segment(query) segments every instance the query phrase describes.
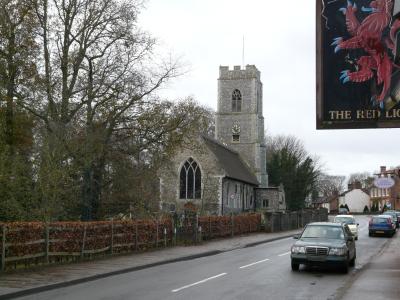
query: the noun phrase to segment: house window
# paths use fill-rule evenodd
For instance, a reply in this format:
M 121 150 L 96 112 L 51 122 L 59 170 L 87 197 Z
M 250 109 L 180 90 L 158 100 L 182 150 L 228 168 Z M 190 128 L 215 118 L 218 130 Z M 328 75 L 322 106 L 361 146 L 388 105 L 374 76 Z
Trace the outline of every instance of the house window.
M 184 164 L 181 169 L 180 174 L 180 199 L 197 199 L 201 198 L 201 172 L 199 167 L 197 163 L 190 157 Z
M 263 208 L 267 208 L 269 206 L 269 202 L 268 199 L 263 199 L 263 205 L 262 203 L 263 207 Z
M 240 135 L 236 134 L 235 134 L 233 135 L 232 136 L 232 141 L 235 142 L 240 142 Z
M 232 112 L 241 112 L 241 107 L 242 97 L 240 91 L 237 89 L 235 89 L 232 94 Z

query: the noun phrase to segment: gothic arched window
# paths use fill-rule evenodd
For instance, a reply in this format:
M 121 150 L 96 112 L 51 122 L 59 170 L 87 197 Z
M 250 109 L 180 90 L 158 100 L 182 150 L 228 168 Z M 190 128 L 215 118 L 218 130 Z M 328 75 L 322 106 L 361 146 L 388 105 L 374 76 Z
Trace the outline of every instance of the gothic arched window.
M 241 107 L 242 97 L 240 91 L 237 89 L 235 89 L 232 94 L 232 111 L 235 112 L 241 112 Z
M 197 199 L 201 198 L 201 172 L 199 167 L 197 163 L 190 157 L 184 164 L 181 169 L 180 174 L 180 199 Z

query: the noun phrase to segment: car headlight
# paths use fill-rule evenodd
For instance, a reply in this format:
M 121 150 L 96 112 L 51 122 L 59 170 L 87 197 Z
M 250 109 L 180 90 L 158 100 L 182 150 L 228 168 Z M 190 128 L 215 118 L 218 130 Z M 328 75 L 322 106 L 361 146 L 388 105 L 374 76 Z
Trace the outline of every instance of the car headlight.
M 346 253 L 347 252 L 345 248 L 330 248 L 329 255 L 342 256 L 344 256 Z
M 304 254 L 305 252 L 305 247 L 301 246 L 292 246 L 291 251 L 293 253 L 300 254 Z

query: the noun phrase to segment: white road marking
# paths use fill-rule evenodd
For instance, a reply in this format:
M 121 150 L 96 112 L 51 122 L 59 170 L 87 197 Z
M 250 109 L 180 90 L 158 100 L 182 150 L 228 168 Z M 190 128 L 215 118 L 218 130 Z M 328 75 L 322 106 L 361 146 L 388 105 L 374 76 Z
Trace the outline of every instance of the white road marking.
M 267 261 L 269 261 L 269 259 L 263 259 L 265 260 L 261 260 L 247 265 L 239 267 L 239 269 L 241 269 L 249 267 L 254 265 L 257 264 Z
M 202 280 L 185 286 L 181 287 L 177 289 L 170 291 L 174 293 L 190 287 L 203 283 L 208 281 L 222 276 L 227 275 L 227 273 L 223 273 L 216 275 Z
M 291 253 L 290 251 L 282 254 L 277 255 L 279 256 L 279 257 L 287 255 Z

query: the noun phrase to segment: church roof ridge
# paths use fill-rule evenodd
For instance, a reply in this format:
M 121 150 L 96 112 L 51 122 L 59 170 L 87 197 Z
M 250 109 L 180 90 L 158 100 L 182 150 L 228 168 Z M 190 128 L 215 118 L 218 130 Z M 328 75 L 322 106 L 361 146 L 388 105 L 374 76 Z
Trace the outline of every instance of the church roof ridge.
M 218 141 L 204 134 L 201 134 L 202 139 L 203 138 L 206 145 L 209 149 L 215 156 L 221 166 L 226 172 L 226 176 L 234 179 L 249 183 L 256 186 L 259 186 L 259 182 L 255 175 L 252 172 L 249 167 L 237 151 L 232 149 Z
M 202 137 L 216 144 L 217 144 L 222 147 L 231 152 L 239 155 L 239 152 L 231 148 L 227 145 L 210 136 L 206 134 L 201 134 Z

